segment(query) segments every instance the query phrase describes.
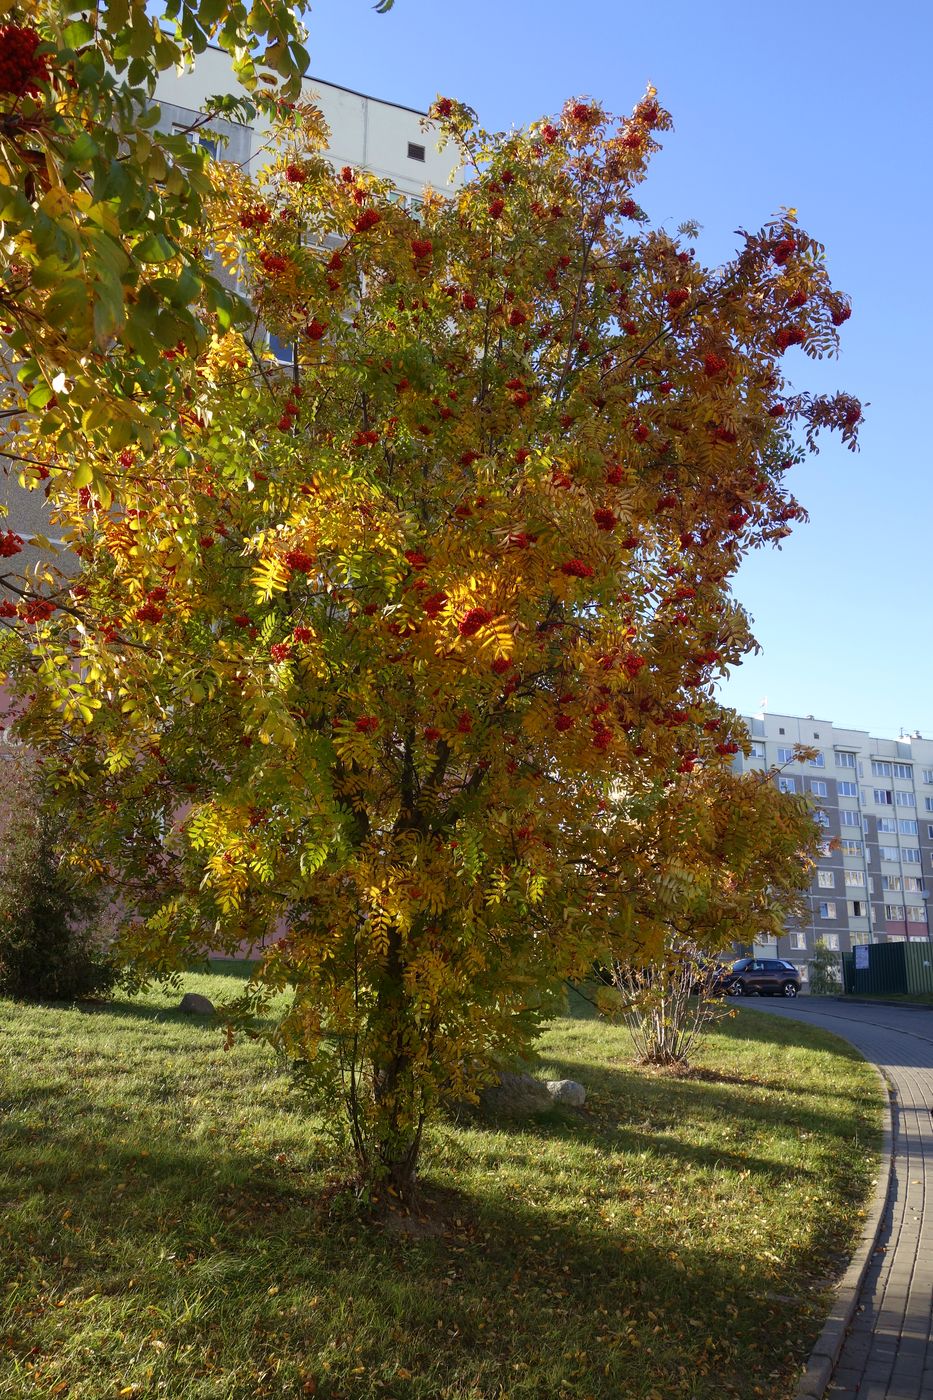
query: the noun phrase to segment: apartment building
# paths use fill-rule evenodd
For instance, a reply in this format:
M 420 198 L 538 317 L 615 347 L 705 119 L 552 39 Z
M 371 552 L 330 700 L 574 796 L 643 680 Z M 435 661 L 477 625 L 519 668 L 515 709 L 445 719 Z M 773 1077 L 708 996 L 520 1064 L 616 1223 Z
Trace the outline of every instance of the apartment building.
M 835 951 L 846 952 L 859 943 L 931 940 L 927 903 L 933 880 L 933 741 L 916 733 L 891 740 L 814 718 L 768 713 L 744 717 L 753 743 L 749 757 L 737 755 L 738 771 L 779 768 L 777 783 L 786 791 L 808 795 L 826 837 L 808 896 L 808 914 L 800 926 L 790 926 L 779 940 L 762 940 L 755 945 L 765 955 L 786 958 L 798 965 L 806 982 L 808 964 L 818 939 Z M 800 744 L 816 750 L 815 759 L 796 761 L 793 750 Z
M 313 100 L 320 109 L 331 132 L 327 158 L 338 168 L 349 165 L 388 179 L 410 204 L 418 205 L 428 184 L 441 191 L 450 186 L 456 162 L 456 148 L 448 144 L 438 151 L 436 129 L 427 121 L 425 112 L 369 96 L 308 76 L 303 82 L 303 97 Z M 177 74 L 173 69 L 160 75 L 155 94 L 162 113 L 161 128 L 166 131 L 187 129 L 209 105 L 210 96 L 238 91 L 229 56 L 220 49 L 209 47 L 198 57 L 195 69 Z M 214 118 L 198 132 L 198 140 L 217 157 L 235 162 L 255 174 L 269 157 L 270 126 L 262 117 L 251 127 L 220 118 Z

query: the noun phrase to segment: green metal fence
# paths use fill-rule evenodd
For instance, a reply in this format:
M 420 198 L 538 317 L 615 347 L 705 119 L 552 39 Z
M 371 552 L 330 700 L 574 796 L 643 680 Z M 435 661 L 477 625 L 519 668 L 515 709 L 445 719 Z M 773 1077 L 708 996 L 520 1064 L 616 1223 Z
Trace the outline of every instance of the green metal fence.
M 921 943 L 890 943 L 867 945 L 843 956 L 843 977 L 845 993 L 853 994 L 912 994 L 926 992 L 933 993 L 933 945 L 928 939 Z M 857 955 L 860 962 L 867 961 L 867 966 L 856 966 Z

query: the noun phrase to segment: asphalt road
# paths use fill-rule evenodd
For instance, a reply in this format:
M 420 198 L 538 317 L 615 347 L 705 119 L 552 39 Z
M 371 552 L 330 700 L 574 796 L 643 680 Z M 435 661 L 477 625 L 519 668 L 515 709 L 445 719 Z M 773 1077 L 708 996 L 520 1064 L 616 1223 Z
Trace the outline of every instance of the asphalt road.
M 815 1024 L 846 1038 L 882 1070 L 893 1087 L 894 1169 L 880 1240 L 862 1287 L 858 1309 L 826 1395 L 833 1400 L 933 1400 L 933 1010 L 843 1003 L 833 998 L 803 997 L 792 1002 L 757 997 L 750 1003 L 755 1009 Z

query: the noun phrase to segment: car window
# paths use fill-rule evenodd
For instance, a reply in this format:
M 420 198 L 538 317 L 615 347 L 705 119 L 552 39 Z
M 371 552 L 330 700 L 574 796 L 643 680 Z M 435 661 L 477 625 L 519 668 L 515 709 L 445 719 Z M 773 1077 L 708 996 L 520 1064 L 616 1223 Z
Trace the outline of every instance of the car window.
M 770 972 L 781 971 L 784 966 L 782 962 L 775 960 L 768 960 L 765 964 L 765 970 Z
M 749 970 L 755 972 L 759 972 L 763 970 L 763 963 L 760 961 L 752 961 L 749 966 Z

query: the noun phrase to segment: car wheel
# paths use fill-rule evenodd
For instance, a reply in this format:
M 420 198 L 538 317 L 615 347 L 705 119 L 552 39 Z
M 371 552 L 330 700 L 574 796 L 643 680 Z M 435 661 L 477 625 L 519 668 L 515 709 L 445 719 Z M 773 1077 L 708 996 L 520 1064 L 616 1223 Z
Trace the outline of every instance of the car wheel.
M 740 981 L 735 981 L 728 990 L 730 995 L 738 997 L 745 995 L 745 987 Z
M 787 998 L 796 998 L 798 995 L 798 989 L 795 983 L 791 981 L 786 981 L 782 987 L 782 995 Z

